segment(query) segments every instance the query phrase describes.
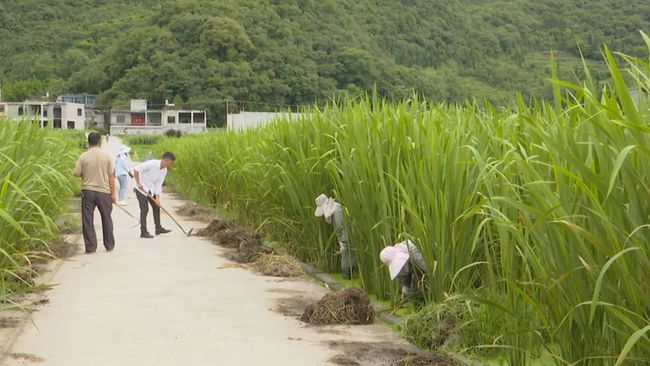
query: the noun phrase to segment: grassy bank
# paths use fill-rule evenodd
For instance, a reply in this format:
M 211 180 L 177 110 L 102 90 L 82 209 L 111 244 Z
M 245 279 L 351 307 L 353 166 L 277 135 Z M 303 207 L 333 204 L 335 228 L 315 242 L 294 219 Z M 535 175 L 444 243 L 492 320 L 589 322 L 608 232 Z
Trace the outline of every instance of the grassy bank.
M 0 120 L 0 197 L 0 300 L 11 293 L 31 287 L 31 279 L 34 274 L 32 264 L 35 259 L 46 257 L 51 253 L 47 243 L 57 235 L 56 218 L 67 209 L 69 200 L 78 189 L 79 184 L 72 174 L 75 160 L 83 145 L 83 133 L 73 133 L 39 129 L 40 127 L 29 122 L 16 122 Z
M 514 365 L 526 364 L 543 354 L 559 364 L 610 365 L 619 362 L 640 365 L 650 360 L 650 276 L 649 242 L 650 106 L 643 95 L 635 105 L 627 86 L 641 88 L 650 78 L 647 60 L 625 59 L 625 67 L 618 67 L 611 53 L 605 53 L 613 83 L 601 90 L 595 87 L 586 69 L 582 86 L 555 81 L 554 103 L 514 101 L 512 108 L 496 109 L 487 104 L 438 105 L 415 98 L 395 104 L 372 98 L 330 104 L 297 121 L 284 120 L 265 128 L 240 133 L 226 132 L 163 141 L 163 148 L 176 152 L 178 159 L 172 173 L 176 189 L 201 201 L 224 204 L 244 220 L 282 242 L 296 257 L 329 271 L 337 270 L 336 244 L 330 227 L 313 216 L 313 199 L 322 192 L 334 196 L 345 206 L 350 240 L 359 257 L 360 284 L 381 299 L 391 298 L 397 289 L 377 256 L 384 246 L 409 237 L 419 246 L 430 268 L 426 297 L 431 306 L 443 305 L 429 312 L 450 317 L 451 333 L 460 336 L 433 341 L 435 347 L 462 347 L 466 352 L 504 356 Z

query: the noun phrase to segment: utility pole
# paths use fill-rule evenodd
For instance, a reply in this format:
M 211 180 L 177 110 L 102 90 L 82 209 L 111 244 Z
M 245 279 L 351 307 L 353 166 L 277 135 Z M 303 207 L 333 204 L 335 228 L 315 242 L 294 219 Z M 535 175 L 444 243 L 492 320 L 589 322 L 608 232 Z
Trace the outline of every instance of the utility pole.
M 228 128 L 228 117 L 229 111 L 228 100 L 226 100 L 226 120 L 224 126 L 226 128 Z

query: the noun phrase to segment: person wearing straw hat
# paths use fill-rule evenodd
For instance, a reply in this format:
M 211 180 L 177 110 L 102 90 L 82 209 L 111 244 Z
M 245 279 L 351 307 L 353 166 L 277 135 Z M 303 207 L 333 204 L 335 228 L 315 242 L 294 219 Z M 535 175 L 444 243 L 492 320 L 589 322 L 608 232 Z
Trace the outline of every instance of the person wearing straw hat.
M 125 145 L 121 145 L 116 156 L 114 166 L 115 164 L 115 174 L 119 182 L 118 201 L 119 204 L 123 204 L 127 189 L 128 176 L 134 177 L 133 176 L 129 169 L 130 162 L 128 154 L 131 150 L 131 148 Z
M 343 210 L 341 205 L 333 199 L 321 193 L 315 200 L 316 205 L 315 216 L 324 218 L 328 224 L 332 225 L 336 233 L 337 239 L 339 244 L 339 248 L 341 256 L 341 264 L 343 277 L 347 279 L 351 279 L 351 273 L 356 264 L 356 257 L 349 247 L 347 239 L 347 234 L 344 227 L 343 216 Z
M 391 246 L 386 246 L 380 253 L 380 260 L 388 267 L 391 280 L 396 278 L 400 279 L 402 299 L 405 299 L 413 294 L 413 285 L 418 286 L 421 282 L 424 276 L 428 271 L 428 267 L 420 251 L 411 240 L 406 240 Z

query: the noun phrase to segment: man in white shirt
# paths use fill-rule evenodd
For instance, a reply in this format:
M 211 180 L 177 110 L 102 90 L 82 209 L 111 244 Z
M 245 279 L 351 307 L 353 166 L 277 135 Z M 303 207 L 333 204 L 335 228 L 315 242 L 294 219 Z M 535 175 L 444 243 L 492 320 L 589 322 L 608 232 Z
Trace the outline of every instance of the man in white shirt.
M 162 187 L 167 172 L 167 168 L 171 166 L 177 158 L 170 152 L 165 152 L 160 160 L 149 160 L 134 167 L 134 176 L 136 183 L 135 193 L 139 202 L 140 210 L 141 238 L 154 238 L 148 231 L 146 221 L 150 204 L 152 208 L 155 226 L 155 234 L 157 235 L 171 232 L 169 230 L 162 227 L 160 221 L 160 211 Z

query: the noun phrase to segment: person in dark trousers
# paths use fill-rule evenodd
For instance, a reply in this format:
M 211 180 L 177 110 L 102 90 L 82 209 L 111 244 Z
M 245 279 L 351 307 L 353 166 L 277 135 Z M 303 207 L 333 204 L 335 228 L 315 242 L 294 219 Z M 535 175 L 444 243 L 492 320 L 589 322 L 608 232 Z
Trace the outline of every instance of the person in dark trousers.
M 113 231 L 112 212 L 112 204 L 116 202 L 114 167 L 112 158 L 100 148 L 101 135 L 97 133 L 89 133 L 88 138 L 89 149 L 78 157 L 74 171 L 74 175 L 82 178 L 82 197 L 81 201 L 82 211 L 82 229 L 86 253 L 94 253 L 97 248 L 97 239 L 94 227 L 94 212 L 97 207 L 101 215 L 102 225 L 103 243 L 106 250 L 110 251 L 114 249 L 115 243 Z
M 148 160 L 134 167 L 134 176 L 136 183 L 135 193 L 139 203 L 140 209 L 141 238 L 154 238 L 149 232 L 146 223 L 149 207 L 151 204 L 155 225 L 155 234 L 157 235 L 171 232 L 169 230 L 162 227 L 160 221 L 160 213 L 162 186 L 167 173 L 167 169 L 175 162 L 176 158 L 171 152 L 165 152 L 160 160 Z
M 342 274 L 345 279 L 352 279 L 352 271 L 356 264 L 356 255 L 351 249 L 348 244 L 347 235 L 344 225 L 343 213 L 343 209 L 342 205 L 324 194 L 322 194 L 315 198 L 316 207 L 315 214 L 316 218 L 322 216 L 328 224 L 332 225 L 335 231 L 339 245 L 339 252 L 341 255 L 341 262 Z

